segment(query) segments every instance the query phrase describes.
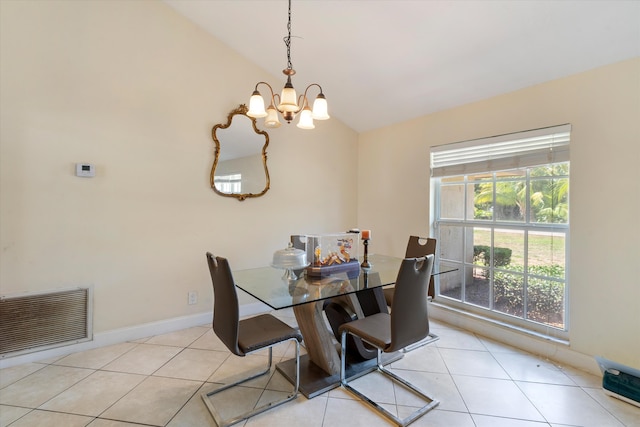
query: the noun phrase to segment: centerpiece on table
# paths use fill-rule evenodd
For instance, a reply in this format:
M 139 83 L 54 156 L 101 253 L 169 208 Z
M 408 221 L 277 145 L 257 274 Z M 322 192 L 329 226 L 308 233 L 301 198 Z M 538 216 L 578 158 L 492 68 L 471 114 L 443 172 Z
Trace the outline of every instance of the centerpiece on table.
M 324 277 L 335 274 L 345 272 L 350 279 L 358 276 L 360 268 L 358 257 L 358 234 L 351 232 L 343 233 L 316 235 L 306 235 L 306 253 L 310 263 L 306 270 L 307 277 Z

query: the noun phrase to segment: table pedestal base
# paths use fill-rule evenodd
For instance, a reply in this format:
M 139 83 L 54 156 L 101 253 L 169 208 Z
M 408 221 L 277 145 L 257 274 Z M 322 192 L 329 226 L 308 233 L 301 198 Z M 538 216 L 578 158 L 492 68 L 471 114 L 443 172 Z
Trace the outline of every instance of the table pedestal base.
M 300 356 L 300 391 L 306 398 L 310 399 L 337 387 L 340 386 L 340 374 L 329 375 L 322 369 L 312 362 L 307 354 Z M 347 364 L 347 377 L 358 376 L 364 375 L 376 369 L 376 358 Z M 276 368 L 287 380 L 293 384 L 295 383 L 295 359 L 291 359 L 277 364 Z M 395 362 L 403 357 L 402 352 L 396 352 L 392 353 L 383 353 L 383 364 Z

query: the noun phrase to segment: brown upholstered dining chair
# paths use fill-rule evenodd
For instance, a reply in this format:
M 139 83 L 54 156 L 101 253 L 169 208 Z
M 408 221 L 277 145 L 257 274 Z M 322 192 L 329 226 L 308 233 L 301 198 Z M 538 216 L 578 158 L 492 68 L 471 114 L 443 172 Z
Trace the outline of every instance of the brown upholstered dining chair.
M 214 257 L 211 253 L 207 252 L 206 256 L 213 284 L 214 298 L 213 331 L 234 355 L 242 357 L 268 347 L 268 365 L 265 370 L 207 393 L 203 393 L 201 396 L 218 427 L 225 427 L 246 419 L 291 400 L 297 397 L 299 385 L 299 359 L 301 336 L 298 331 L 271 315 L 264 314 L 241 320 L 239 318 L 239 311 L 238 298 L 228 260 L 222 257 Z M 272 364 L 272 346 L 291 340 L 295 342 L 296 354 L 296 378 L 293 391 L 284 398 L 275 402 L 271 402 L 229 419 L 222 419 L 220 412 L 212 404 L 210 397 L 220 392 L 266 374 L 270 373 Z
M 430 255 L 420 258 L 405 258 L 402 262 L 396 281 L 391 313 L 378 313 L 340 325 L 339 331 L 341 335 L 341 385 L 400 426 L 406 426 L 437 406 L 439 402 L 427 395 L 411 383 L 385 368 L 382 363 L 382 352 L 395 352 L 426 338 L 429 333 L 429 326 L 427 298 L 427 290 L 433 266 L 434 255 Z M 372 400 L 349 384 L 350 379 L 346 378 L 346 344 L 348 333 L 359 338 L 377 348 L 377 370 L 422 398 L 427 403 L 402 420 Z
M 433 238 L 427 238 L 411 235 L 408 241 L 405 253 L 405 258 L 421 257 L 432 254 L 435 254 L 437 241 Z M 389 286 L 384 288 L 383 292 L 388 306 L 392 306 L 393 294 L 393 286 Z M 430 280 L 428 294 L 433 297 L 434 295 L 434 280 L 432 275 Z

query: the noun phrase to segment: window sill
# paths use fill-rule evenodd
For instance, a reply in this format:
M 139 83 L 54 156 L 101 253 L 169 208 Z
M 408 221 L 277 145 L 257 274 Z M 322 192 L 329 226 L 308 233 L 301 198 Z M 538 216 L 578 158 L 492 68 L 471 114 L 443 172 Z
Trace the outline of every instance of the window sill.
M 570 341 L 519 327 L 494 319 L 474 313 L 469 312 L 440 303 L 435 300 L 429 304 L 429 315 L 431 319 L 441 321 L 450 325 L 531 353 L 564 365 L 568 365 L 595 375 L 601 375 L 599 368 L 592 355 L 586 355 L 571 349 Z

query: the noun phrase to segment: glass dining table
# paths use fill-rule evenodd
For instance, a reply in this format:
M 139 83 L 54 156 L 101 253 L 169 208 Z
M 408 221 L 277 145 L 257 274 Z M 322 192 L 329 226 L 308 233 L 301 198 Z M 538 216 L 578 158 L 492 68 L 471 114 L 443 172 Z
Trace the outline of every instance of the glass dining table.
M 339 271 L 316 277 L 307 276 L 303 272 L 299 272 L 297 280 L 289 280 L 284 277 L 284 270 L 268 267 L 264 267 L 233 271 L 234 280 L 237 287 L 275 310 L 287 308 L 344 295 L 391 284 L 395 282 L 402 259 L 383 255 L 369 255 L 368 259 L 372 266 L 370 270 L 363 269 Z
M 338 386 L 340 381 L 340 368 L 339 345 L 334 334 L 329 330 L 324 311 L 328 304 L 338 304 L 358 318 L 377 312 L 388 312 L 382 289 L 383 286 L 394 284 L 403 258 L 372 254 L 368 258 L 371 268 L 366 270 L 359 267 L 335 271 L 319 276 L 309 276 L 298 270 L 298 278 L 292 280 L 284 271 L 271 267 L 263 267 L 233 271 L 234 282 L 238 288 L 275 310 L 292 308 L 302 335 L 306 352 L 300 359 L 300 391 L 309 399 Z M 375 357 L 364 356 L 363 360 L 352 361 L 347 368 L 347 375 L 351 376 L 360 372 L 365 373 L 375 368 Z M 291 382 L 295 381 L 295 360 L 288 360 L 278 364 L 276 368 Z M 402 353 L 392 353 L 385 356 L 385 362 L 389 363 L 402 357 Z

